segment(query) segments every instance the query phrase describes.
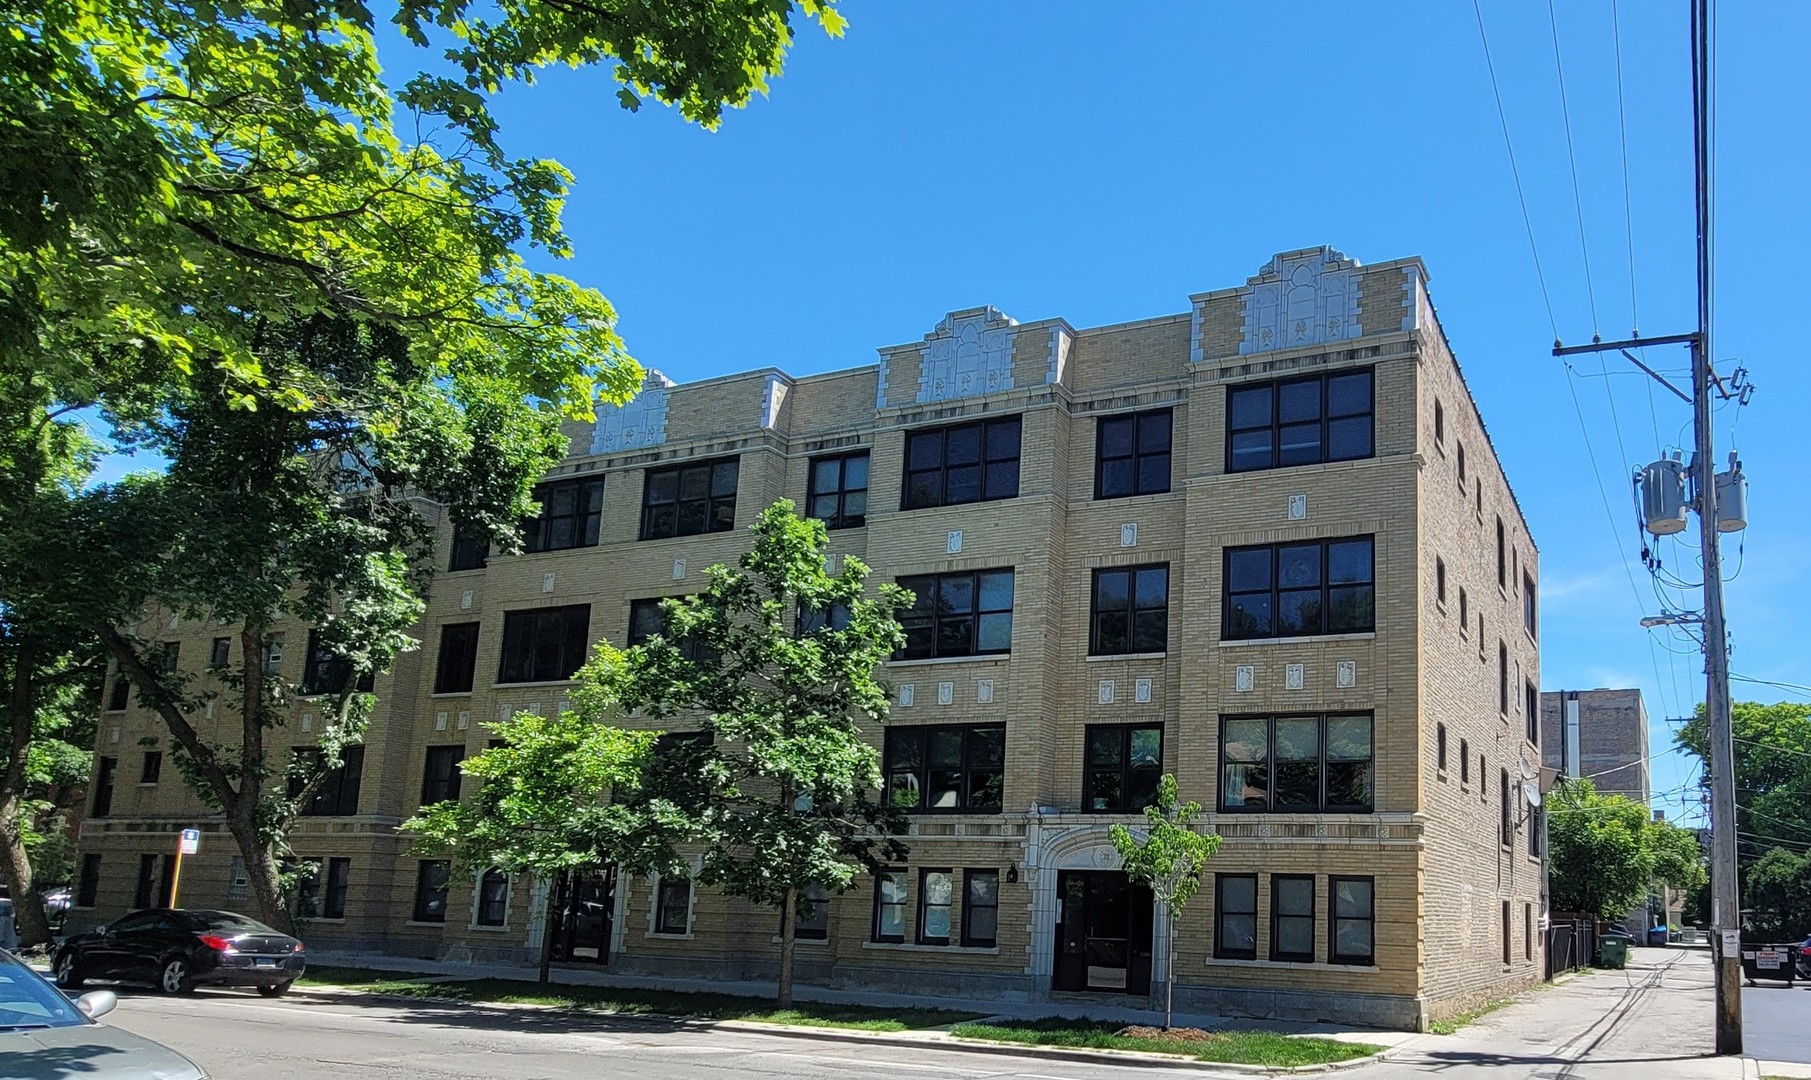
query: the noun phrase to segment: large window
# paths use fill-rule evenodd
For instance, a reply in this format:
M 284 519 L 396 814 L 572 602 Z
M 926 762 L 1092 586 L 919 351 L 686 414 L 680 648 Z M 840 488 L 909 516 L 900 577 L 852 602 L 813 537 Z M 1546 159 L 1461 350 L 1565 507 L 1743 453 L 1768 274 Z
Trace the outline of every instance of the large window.
M 954 875 L 950 869 L 922 869 L 920 879 L 917 943 L 924 945 L 949 945 L 951 938 Z
M 1010 652 L 1012 639 L 1012 615 L 1014 596 L 1014 570 L 1005 569 L 899 578 L 898 585 L 914 594 L 914 605 L 899 618 L 906 635 L 906 644 L 896 659 L 917 659 L 1005 653 Z
M 328 860 L 327 874 L 321 902 L 321 917 L 329 919 L 344 919 L 349 882 L 350 858 L 336 857 Z
M 904 943 L 908 897 L 907 872 L 903 869 L 893 868 L 879 871 L 875 877 L 874 911 L 871 935 L 873 942 Z
M 658 634 L 677 648 L 683 658 L 694 663 L 711 663 L 718 655 L 707 642 L 696 638 L 676 640 L 665 633 L 665 616 L 662 606 L 666 598 L 648 598 L 632 600 L 627 641 L 630 647 L 644 644 Z
M 303 695 L 339 694 L 353 678 L 353 666 L 351 660 L 330 651 L 322 640 L 318 629 L 310 629 L 307 644 L 307 653 L 301 691 Z M 370 693 L 375 682 L 371 672 L 365 672 L 358 675 L 356 691 Z
M 461 777 L 460 764 L 465 756 L 465 746 L 460 745 L 427 746 L 420 805 L 424 807 L 445 801 L 457 801 L 460 795 Z
M 1215 936 L 1214 955 L 1219 958 L 1236 959 L 1256 959 L 1257 899 L 1257 876 L 1245 874 L 1215 874 Z
M 691 907 L 692 885 L 690 879 L 662 877 L 659 882 L 656 903 L 654 933 L 666 935 L 683 935 L 688 933 Z
M 122 711 L 128 707 L 131 684 L 129 677 L 122 672 L 115 675 L 110 686 L 108 699 L 106 707 L 107 711 Z
M 1005 724 L 929 727 L 889 727 L 886 732 L 885 749 L 886 798 L 890 807 L 907 812 L 1000 811 L 1002 800 Z
M 473 687 L 480 624 L 476 622 L 443 625 L 441 635 L 433 693 L 469 693 Z
M 798 908 L 795 914 L 794 935 L 796 940 L 827 940 L 829 920 L 829 895 L 824 886 L 813 884 L 801 889 L 798 895 Z
M 1227 717 L 1222 720 L 1220 754 L 1222 766 L 1221 806 L 1224 811 L 1326 812 L 1368 812 L 1373 808 L 1372 716 L 1368 714 L 1325 714 L 1266 717 Z
M 346 746 L 341 753 L 342 765 L 329 771 L 300 812 L 307 816 L 349 816 L 358 814 L 364 746 Z M 317 746 L 296 747 L 293 752 L 296 765 L 289 778 L 289 798 L 297 798 L 301 793 L 304 778 L 296 773 L 311 773 L 319 761 L 321 752 Z
M 1092 812 L 1137 812 L 1154 802 L 1162 765 L 1162 725 L 1104 725 L 1087 727 L 1084 808 Z
M 118 762 L 117 757 L 103 756 L 97 759 L 90 817 L 101 818 L 110 815 Z
M 601 477 L 560 480 L 541 484 L 534 489 L 534 497 L 540 504 L 540 512 L 536 517 L 525 519 L 522 524 L 524 551 L 528 553 L 555 551 L 598 545 L 605 482 Z
M 1255 639 L 1373 631 L 1374 627 L 1374 563 L 1373 537 L 1361 537 L 1232 548 L 1225 551 L 1225 609 L 1223 634 L 1226 639 Z
M 1140 413 L 1103 417 L 1098 421 L 1095 498 L 1102 499 L 1163 493 L 1171 490 L 1172 409 L 1165 408 Z
M 91 908 L 97 905 L 102 859 L 101 854 L 89 853 L 83 855 L 74 902 L 74 906 L 80 908 Z
M 961 944 L 968 947 L 993 947 L 997 943 L 1000 871 L 991 869 L 965 869 L 963 873 L 964 889 Z
M 912 432 L 907 435 L 905 485 L 901 506 L 904 510 L 1013 498 L 1019 493 L 1021 421 L 1018 415 Z
M 231 641 L 229 637 L 214 637 L 211 643 L 208 665 L 211 670 L 219 671 L 229 667 L 231 648 Z
M 419 863 L 412 915 L 412 921 L 426 923 L 444 923 L 446 919 L 448 891 L 451 873 L 451 863 L 447 860 L 423 860 Z
M 452 539 L 449 563 L 449 572 L 483 569 L 487 566 L 489 551 L 489 538 L 477 531 L 455 527 Z
M 1348 877 L 1334 876 L 1329 878 L 1331 927 L 1328 961 L 1332 963 L 1370 965 L 1374 963 L 1374 879 L 1370 877 Z
M 1167 649 L 1169 564 L 1100 569 L 1093 571 L 1090 655 L 1115 655 L 1162 652 Z
M 645 477 L 641 539 L 646 540 L 728 531 L 734 528 L 739 467 L 739 459 L 735 458 L 648 470 Z
M 1275 961 L 1312 962 L 1314 958 L 1315 880 L 1313 875 L 1277 875 L 1271 877 L 1270 958 Z
M 1367 458 L 1373 455 L 1373 380 L 1370 368 L 1279 381 L 1231 386 L 1228 390 L 1228 471 L 1235 472 L 1324 462 Z
M 144 751 L 141 767 L 140 784 L 156 784 L 160 781 L 161 767 L 163 756 L 162 751 L 154 750 Z
M 476 923 L 480 926 L 499 927 L 506 925 L 510 884 L 508 875 L 500 870 L 493 868 L 484 872 L 478 884 Z
M 866 506 L 868 496 L 870 455 L 867 450 L 815 458 L 810 463 L 810 476 L 808 510 L 809 516 L 823 521 L 828 529 L 859 527 L 865 524 Z
M 546 682 L 569 679 L 583 663 L 589 637 L 589 605 L 566 606 L 505 612 L 505 616 L 498 683 Z

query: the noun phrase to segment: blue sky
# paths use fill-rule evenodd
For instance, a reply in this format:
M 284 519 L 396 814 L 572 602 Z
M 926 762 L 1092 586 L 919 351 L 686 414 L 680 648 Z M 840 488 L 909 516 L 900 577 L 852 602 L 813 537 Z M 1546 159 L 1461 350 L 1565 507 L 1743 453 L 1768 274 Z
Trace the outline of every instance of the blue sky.
M 1569 0 L 1556 6 L 1590 274 L 1587 282 L 1546 5 L 1485 0 L 1482 8 L 1554 318 L 1537 280 L 1471 4 L 1460 2 L 1265 5 L 844 0 L 849 35 L 834 43 L 809 26 L 771 93 L 708 134 L 657 107 L 622 113 L 606 73 L 551 71 L 534 88 L 510 87 L 495 102 L 512 153 L 557 157 L 579 177 L 566 216 L 578 256 L 557 269 L 610 295 L 633 354 L 682 382 L 770 363 L 798 375 L 872 362 L 875 347 L 918 339 L 949 309 L 991 303 L 1022 320 L 1061 315 L 1080 327 L 1185 311 L 1188 293 L 1240 284 L 1276 251 L 1328 243 L 1368 263 L 1417 253 L 1430 267 L 1432 294 L 1543 552 L 1543 689 L 1638 685 L 1646 692 L 1657 755 L 1671 748 L 1664 717 L 1686 715 L 1703 696 L 1695 643 L 1635 625 L 1662 606 L 1636 553 L 1627 468 L 1689 439 L 1687 407 L 1617 361 L 1582 360 L 1574 377 L 1548 353 L 1556 332 L 1570 342 L 1625 336 L 1634 322 L 1625 205 L 1632 220 L 1640 329 L 1649 336 L 1691 330 L 1694 302 L 1686 2 L 1629 0 L 1619 10 L 1629 198 L 1625 204 L 1611 0 Z M 1790 444 L 1791 411 L 1808 391 L 1804 360 L 1780 348 L 1808 291 L 1807 142 L 1799 76 L 1811 5 L 1727 4 L 1721 19 L 1716 351 L 1725 372 L 1743 362 L 1760 388 L 1749 408 L 1719 412 L 1720 451 L 1739 446 L 1751 481 L 1751 527 L 1726 544 L 1735 672 L 1795 684 L 1809 683 L 1799 617 L 1811 595 L 1787 537 L 1808 523 L 1787 497 L 1807 475 Z M 1654 787 L 1671 813 L 1698 812 L 1692 775 L 1675 752 L 1656 757 Z M 1694 552 L 1669 541 L 1660 554 L 1685 582 L 1699 581 Z M 1649 349 L 1647 362 L 1685 378 L 1684 350 Z M 1738 683 L 1737 696 L 1776 701 L 1787 692 Z M 399 44 L 386 53 L 397 69 L 423 60 Z

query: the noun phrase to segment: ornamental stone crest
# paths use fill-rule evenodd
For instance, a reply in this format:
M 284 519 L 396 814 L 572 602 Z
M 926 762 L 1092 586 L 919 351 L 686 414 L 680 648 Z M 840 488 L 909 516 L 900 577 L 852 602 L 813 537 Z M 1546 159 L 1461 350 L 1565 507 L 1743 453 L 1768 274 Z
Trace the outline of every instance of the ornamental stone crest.
M 1327 246 L 1276 255 L 1248 283 L 1249 288 L 1243 299 L 1243 332 L 1240 349 L 1242 355 L 1334 342 L 1361 336 L 1358 262 Z

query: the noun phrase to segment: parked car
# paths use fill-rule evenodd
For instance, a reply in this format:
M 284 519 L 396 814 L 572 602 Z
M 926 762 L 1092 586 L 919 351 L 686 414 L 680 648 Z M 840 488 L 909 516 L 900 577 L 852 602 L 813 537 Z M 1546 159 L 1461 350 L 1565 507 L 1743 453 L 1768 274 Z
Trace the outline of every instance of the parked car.
M 110 991 L 90 992 L 74 1002 L 9 952 L 0 951 L 0 1064 L 6 1077 L 21 1080 L 60 1080 L 77 1075 L 94 1080 L 140 1080 L 149 1076 L 167 1080 L 208 1080 L 201 1067 L 175 1051 L 130 1032 L 95 1022 L 115 1007 L 118 998 Z
M 168 994 L 185 994 L 198 985 L 254 986 L 264 996 L 274 997 L 285 993 L 306 968 L 303 942 L 241 914 L 210 910 L 146 909 L 129 914 L 114 923 L 64 941 L 52 962 L 57 984 L 66 990 L 78 989 L 88 978 L 148 983 Z
M 1811 980 L 1811 935 L 1807 937 L 1797 949 L 1797 964 L 1799 976 L 1804 979 Z

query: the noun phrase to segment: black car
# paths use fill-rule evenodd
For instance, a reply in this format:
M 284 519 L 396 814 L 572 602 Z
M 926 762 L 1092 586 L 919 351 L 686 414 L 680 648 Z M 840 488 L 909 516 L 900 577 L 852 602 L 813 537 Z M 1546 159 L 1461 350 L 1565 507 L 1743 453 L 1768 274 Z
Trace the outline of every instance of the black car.
M 70 938 L 59 949 L 52 965 L 58 985 L 66 990 L 78 989 L 87 978 L 148 983 L 169 994 L 186 993 L 198 985 L 255 986 L 263 996 L 281 996 L 306 969 L 302 942 L 241 914 L 210 910 L 147 909 L 134 912 L 94 932 Z

